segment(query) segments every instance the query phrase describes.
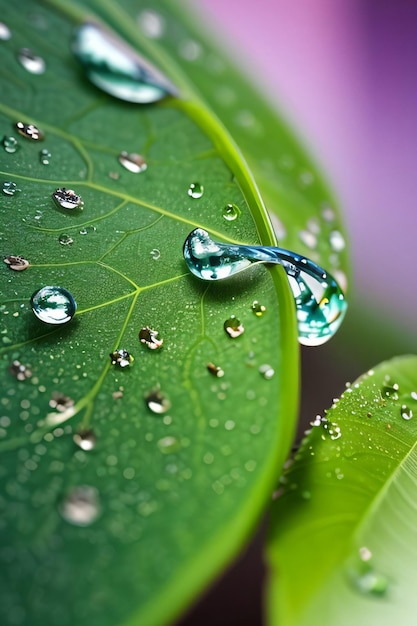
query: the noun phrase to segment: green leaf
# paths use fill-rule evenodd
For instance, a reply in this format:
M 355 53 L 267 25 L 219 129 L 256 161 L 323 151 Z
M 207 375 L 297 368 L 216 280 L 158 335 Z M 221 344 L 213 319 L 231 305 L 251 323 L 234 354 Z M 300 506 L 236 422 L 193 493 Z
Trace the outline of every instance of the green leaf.
M 417 468 L 417 356 L 404 356 L 383 363 L 360 378 L 345 391 L 323 418 L 316 418 L 293 463 L 283 476 L 281 494 L 274 505 L 268 556 L 272 573 L 269 588 L 270 623 L 282 626 L 340 626 L 358 624 L 385 626 L 399 623 L 406 626 L 414 624 L 416 608 L 415 591 L 415 575 L 417 512 L 416 502 Z
M 3 624 L 101 624 L 160 624 L 172 619 L 237 552 L 263 510 L 292 438 L 298 385 L 296 328 L 293 302 L 283 271 L 258 266 L 226 283 L 207 286 L 190 275 L 181 256 L 184 238 L 197 225 L 228 241 L 273 243 L 274 237 L 253 179 L 224 128 L 199 100 L 189 79 L 171 59 L 168 70 L 138 31 L 128 13 L 114 3 L 83 3 L 83 8 L 65 1 L 46 6 L 26 0 L 18 3 L 2 2 L 2 19 L 13 35 L 2 45 L 0 123 L 3 135 L 15 137 L 20 145 L 14 153 L 1 149 L 0 185 L 13 182 L 20 191 L 1 194 L 3 255 L 22 255 L 31 265 L 21 272 L 2 264 L 4 290 L 1 307 L 2 367 L 3 394 L 0 420 L 2 537 L 0 601 Z M 69 48 L 74 27 L 91 14 L 101 17 L 175 82 L 184 99 L 166 99 L 160 104 L 142 107 L 113 99 L 90 84 Z M 67 288 L 79 305 L 74 319 L 66 325 L 50 326 L 36 319 L 30 308 L 30 295 L 47 284 Z M 83 210 L 60 210 L 51 196 L 62 186 L 82 196 Z M 45 72 L 31 73 L 18 60 L 18 50 L 28 48 L 45 60 Z M 135 175 L 117 161 L 120 152 L 141 153 L 149 167 Z M 139 329 L 149 326 L 165 341 L 161 349 L 150 350 L 138 340 Z M 46 136 L 42 143 L 19 136 L 14 125 L 20 121 L 37 125 Z M 166 413 L 151 412 L 144 398 L 157 390 L 170 403 Z M 231 340 L 222 326 L 232 314 L 244 324 L 245 334 Z M 111 363 L 110 352 L 127 349 L 135 361 L 123 369 Z M 227 203 L 239 205 L 240 218 L 226 222 L 222 211 Z M 189 185 L 196 182 L 205 186 L 201 199 L 188 196 Z M 263 377 L 258 368 L 267 363 L 275 373 L 272 380 Z M 221 367 L 225 375 L 219 379 L 207 370 L 208 363 Z M 256 298 L 267 310 L 258 318 L 251 307 Z M 42 148 L 52 153 L 47 166 L 39 159 Z

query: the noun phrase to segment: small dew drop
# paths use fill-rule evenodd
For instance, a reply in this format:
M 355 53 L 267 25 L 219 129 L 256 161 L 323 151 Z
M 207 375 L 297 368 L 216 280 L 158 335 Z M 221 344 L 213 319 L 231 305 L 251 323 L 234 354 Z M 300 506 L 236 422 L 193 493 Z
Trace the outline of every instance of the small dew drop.
M 255 300 L 254 302 L 253 300 L 252 307 L 251 305 L 252 310 L 257 317 L 262 317 L 266 311 L 266 307 L 263 305 L 258 302 L 260 301 Z
M 147 164 L 143 156 L 139 154 L 135 153 L 130 153 L 123 151 L 119 154 L 118 159 L 120 163 L 124 168 L 133 173 L 139 173 L 145 171 L 147 168 Z
M 204 186 L 197 182 L 194 182 L 189 185 L 188 192 L 187 192 L 189 196 L 195 199 L 198 199 L 202 197 L 204 193 Z
M 224 329 L 227 334 L 232 338 L 236 338 L 244 333 L 244 328 L 239 319 L 233 315 L 224 322 Z
M 85 485 L 73 487 L 59 507 L 59 511 L 64 520 L 74 525 L 83 527 L 92 524 L 98 517 L 100 513 L 99 495 L 97 489 L 91 486 Z
M 274 376 L 275 372 L 273 368 L 269 365 L 268 364 L 264 364 L 259 367 L 259 371 L 262 376 L 266 379 L 268 380 L 270 379 Z
M 389 398 L 393 400 L 398 400 L 399 396 L 399 385 L 396 383 L 392 383 L 389 376 L 385 376 L 384 380 L 384 384 L 381 391 L 383 398 Z
M 32 372 L 29 366 L 23 364 L 18 360 L 14 360 L 11 364 L 9 368 L 10 374 L 20 381 L 23 381 L 27 379 L 32 377 Z
M 322 209 L 321 214 L 324 220 L 329 223 L 333 222 L 335 218 L 335 214 L 332 208 L 326 204 L 322 206 Z
M 79 234 L 84 235 L 90 234 L 91 233 L 95 233 L 97 229 L 96 228 L 96 227 L 92 225 L 88 225 L 84 227 L 79 231 Z
M 0 40 L 5 41 L 9 40 L 10 39 L 12 35 L 10 30 L 7 26 L 7 25 L 2 22 L 0 22 Z
M 300 241 L 305 244 L 308 248 L 313 249 L 317 248 L 317 238 L 316 234 L 315 234 L 309 230 L 303 230 L 298 233 L 298 234 Z
M 220 378 L 224 376 L 224 370 L 219 366 L 217 366 L 211 362 L 207 364 L 207 368 L 210 373 L 214 376 L 218 378 Z
M 9 268 L 15 271 L 22 271 L 28 268 L 29 266 L 29 261 L 20 256 L 8 255 L 10 256 L 5 257 L 4 259 L 4 263 L 9 266 Z
M 157 444 L 160 451 L 164 454 L 171 454 L 177 452 L 181 447 L 180 441 L 176 437 L 172 436 L 167 436 L 158 440 Z
M 50 151 L 46 149 L 42 149 L 39 153 L 39 159 L 41 164 L 45 165 L 49 165 L 52 157 L 52 155 Z
M 144 344 L 150 349 L 153 350 L 161 348 L 163 344 L 163 339 L 158 339 L 158 331 L 152 329 L 148 327 L 143 327 L 139 332 L 139 341 Z
M 150 9 L 145 9 L 139 13 L 138 18 L 138 24 L 144 35 L 152 39 L 158 39 L 162 37 L 165 31 L 165 27 L 166 27 L 164 18 L 156 12 Z
M 12 196 L 16 195 L 14 194 L 21 191 L 18 187 L 17 189 L 17 185 L 15 182 L 7 181 L 3 183 L 2 191 L 4 195 Z
M 51 398 L 49 402 L 49 406 L 59 412 L 63 412 L 74 405 L 74 400 L 68 396 L 65 395 L 60 392 L 53 392 Z
M 20 121 L 15 124 L 15 126 L 19 134 L 24 137 L 33 141 L 42 141 L 44 138 L 44 134 L 36 125 L 32 124 L 27 124 Z
M 70 210 L 78 209 L 82 209 L 84 204 L 80 196 L 71 189 L 67 189 L 64 187 L 57 189 L 53 192 L 52 197 L 58 207 Z
M 164 396 L 160 390 L 156 389 L 148 393 L 145 397 L 145 401 L 148 407 L 153 413 L 158 414 L 164 414 L 169 410 L 171 406 L 171 402 Z
M 159 249 L 155 248 L 153 248 L 150 253 L 151 256 L 153 260 L 159 260 L 161 253 Z
M 235 204 L 229 203 L 224 208 L 222 213 L 223 217 L 226 221 L 233 221 L 237 219 L 241 214 L 241 211 L 239 207 Z
M 11 136 L 4 135 L 2 140 L 2 144 L 4 149 L 7 153 L 13 154 L 14 153 L 18 150 L 19 146 L 17 139 L 15 137 Z
M 37 55 L 31 50 L 27 48 L 23 48 L 19 50 L 17 56 L 18 60 L 23 67 L 30 73 L 39 75 L 44 73 L 46 68 L 45 62 L 43 58 Z
M 77 306 L 75 300 L 69 291 L 59 286 L 45 286 L 32 295 L 30 302 L 33 312 L 38 319 L 45 323 L 57 325 L 67 323 L 74 317 Z
M 90 451 L 95 447 L 97 439 L 95 434 L 93 430 L 89 429 L 90 430 L 85 430 L 74 434 L 73 439 L 76 445 L 85 451 Z
M 123 349 L 119 349 L 109 354 L 110 360 L 111 360 L 111 364 L 123 368 L 130 366 L 134 360 L 134 358 L 127 350 Z
M 64 233 L 63 233 L 59 236 L 58 240 L 61 245 L 65 246 L 69 246 L 73 244 L 74 240 L 71 235 Z
M 331 247 L 333 251 L 337 252 L 341 252 L 345 247 L 346 244 L 343 236 L 339 231 L 335 230 L 330 233 L 329 238 L 330 247 Z
M 413 412 L 411 408 L 404 404 L 401 407 L 401 417 L 406 420 L 409 420 L 413 418 Z

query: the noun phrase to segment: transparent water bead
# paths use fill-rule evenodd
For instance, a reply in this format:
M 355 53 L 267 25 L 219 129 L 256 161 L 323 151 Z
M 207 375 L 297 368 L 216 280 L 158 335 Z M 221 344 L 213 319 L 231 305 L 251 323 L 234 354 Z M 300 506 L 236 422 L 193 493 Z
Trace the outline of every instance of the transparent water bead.
M 12 35 L 10 30 L 7 25 L 2 22 L 0 22 L 0 40 L 5 41 L 6 41 L 10 39 Z
M 16 183 L 11 181 L 7 181 L 3 183 L 2 191 L 4 195 L 13 196 L 15 195 L 15 193 L 22 191 L 18 188 Z
M 39 153 L 39 159 L 42 165 L 49 165 L 52 157 L 52 155 L 50 151 L 46 149 L 42 149 Z
M 205 230 L 199 228 L 192 231 L 186 239 L 183 251 L 185 260 L 191 272 L 200 279 L 213 281 L 224 279 L 234 275 L 257 263 L 265 263 L 280 264 L 286 272 L 294 298 L 297 315 L 299 342 L 304 345 L 315 346 L 323 344 L 333 336 L 339 327 L 346 313 L 347 305 L 343 292 L 334 278 L 323 269 L 310 260 L 291 251 L 275 247 L 240 245 L 214 242 Z
M 99 493 L 96 488 L 88 485 L 81 485 L 72 489 L 59 507 L 60 514 L 66 521 L 74 525 L 83 527 L 88 526 L 96 520 L 100 513 Z
M 58 207 L 70 210 L 78 209 L 82 209 L 84 203 L 80 195 L 76 194 L 74 190 L 63 187 L 57 189 L 53 192 L 52 197 Z
M 2 140 L 2 144 L 4 149 L 7 153 L 12 154 L 16 152 L 18 150 L 19 146 L 18 142 L 16 138 L 12 136 L 8 136 L 4 135 Z
M 193 182 L 195 183 L 191 183 L 188 189 L 188 195 L 194 199 L 198 199 L 202 197 L 204 193 L 204 186 L 197 182 Z
M 224 208 L 222 213 L 223 217 L 226 221 L 234 221 L 240 216 L 241 212 L 240 208 L 235 204 L 229 203 Z
M 27 124 L 20 121 L 15 124 L 15 126 L 19 134 L 24 137 L 33 141 L 42 141 L 44 138 L 44 134 L 36 125 L 32 124 Z
M 21 65 L 30 73 L 39 75 L 45 73 L 46 65 L 44 59 L 40 56 L 36 55 L 33 51 L 28 48 L 23 48 L 18 51 L 17 57 Z
M 63 287 L 55 286 L 45 286 L 32 295 L 30 302 L 33 312 L 38 319 L 45 323 L 57 325 L 68 323 L 74 317 L 77 306 L 75 300 L 70 292 Z
M 133 173 L 139 173 L 145 171 L 147 168 L 147 164 L 143 156 L 139 154 L 135 153 L 130 153 L 123 151 L 118 155 L 118 159 L 120 163 L 124 168 Z
M 171 407 L 171 403 L 167 397 L 158 389 L 154 389 L 145 396 L 145 401 L 148 407 L 153 413 L 158 414 L 163 414 L 167 412 Z
M 94 23 L 86 23 L 76 30 L 73 46 L 73 52 L 82 63 L 91 82 L 105 92 L 117 98 L 134 103 L 146 104 L 158 101 L 169 95 L 176 95 L 177 91 L 167 78 L 147 60 L 140 55 L 112 32 Z

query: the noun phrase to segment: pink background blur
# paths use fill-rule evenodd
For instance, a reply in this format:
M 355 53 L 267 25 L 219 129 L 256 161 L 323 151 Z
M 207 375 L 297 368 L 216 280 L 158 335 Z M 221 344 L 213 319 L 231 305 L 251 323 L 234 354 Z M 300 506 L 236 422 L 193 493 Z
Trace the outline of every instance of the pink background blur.
M 340 200 L 352 246 L 356 299 L 365 298 L 412 331 L 417 331 L 414 320 L 417 309 L 417 283 L 414 270 L 417 258 L 417 3 L 412 0 L 261 0 L 198 0 L 197 6 L 211 18 L 217 34 L 223 33 L 222 43 L 271 95 L 317 159 Z

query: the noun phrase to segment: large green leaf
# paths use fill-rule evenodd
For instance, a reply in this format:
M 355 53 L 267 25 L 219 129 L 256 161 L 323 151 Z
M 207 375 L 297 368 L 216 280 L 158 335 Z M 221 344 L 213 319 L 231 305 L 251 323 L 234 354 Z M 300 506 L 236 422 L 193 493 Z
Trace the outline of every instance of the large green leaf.
M 270 623 L 282 626 L 342 626 L 354 624 L 366 626 L 390 626 L 395 623 L 411 626 L 415 623 L 416 604 L 415 593 L 416 576 L 417 514 L 416 498 L 417 476 L 417 356 L 406 356 L 385 362 L 367 373 L 345 391 L 323 418 L 316 417 L 310 434 L 305 438 L 293 464 L 284 474 L 278 500 L 273 508 L 272 529 L 269 546 L 269 561 L 272 571 L 269 592 Z
M 292 438 L 297 390 L 297 344 L 293 304 L 285 277 L 279 269 L 256 268 L 224 284 L 207 287 L 189 274 L 182 258 L 182 243 L 192 227 L 203 226 L 223 240 L 271 243 L 275 241 L 254 182 L 225 130 L 195 96 L 192 84 L 172 59 L 168 68 L 155 56 L 126 13 L 114 3 L 90 3 L 95 12 L 170 75 L 186 100 L 167 99 L 163 104 L 141 107 L 110 98 L 88 83 L 70 48 L 73 28 L 87 10 L 63 1 L 51 7 L 28 1 L 1 2 L 2 18 L 13 36 L 2 42 L 0 125 L 4 135 L 18 138 L 17 152 L 1 151 L 0 184 L 12 182 L 21 190 L 1 197 L 3 255 L 23 255 L 31 265 L 19 273 L 2 264 L 2 413 L 0 417 L 2 494 L 1 609 L 4 624 L 159 624 L 172 618 L 236 552 L 261 513 Z M 32 293 L 44 285 L 58 285 L 70 290 L 79 305 L 75 318 L 65 326 L 48 326 L 34 318 L 29 303 Z M 59 187 L 73 188 L 84 200 L 84 211 L 58 211 L 51 194 Z M 147 159 L 148 169 L 136 175 L 124 169 L 116 159 L 120 151 L 139 152 Z M 18 60 L 18 50 L 29 47 L 46 61 L 45 73 L 28 73 Z M 157 330 L 165 342 L 160 350 L 150 350 L 138 341 L 138 331 L 145 325 Z M 19 121 L 37 124 L 46 135 L 42 143 L 19 137 L 13 124 Z M 165 414 L 154 414 L 145 403 L 145 396 L 156 388 L 171 402 Z M 123 347 L 136 357 L 124 370 L 110 363 L 109 353 Z M 233 314 L 245 325 L 245 333 L 233 340 L 224 331 L 223 322 Z M 97 440 L 92 450 L 79 448 L 79 433 L 92 429 Z M 226 222 L 222 209 L 230 202 L 239 205 L 240 217 Z M 187 189 L 193 181 L 204 185 L 204 196 L 190 199 Z M 213 377 L 206 367 L 210 361 L 224 370 L 224 378 Z M 251 308 L 257 298 L 267 311 L 259 318 Z M 39 150 L 51 151 L 50 165 L 40 163 Z M 267 363 L 276 375 L 266 379 L 258 369 Z M 74 240 L 70 246 L 59 242 L 63 233 Z

